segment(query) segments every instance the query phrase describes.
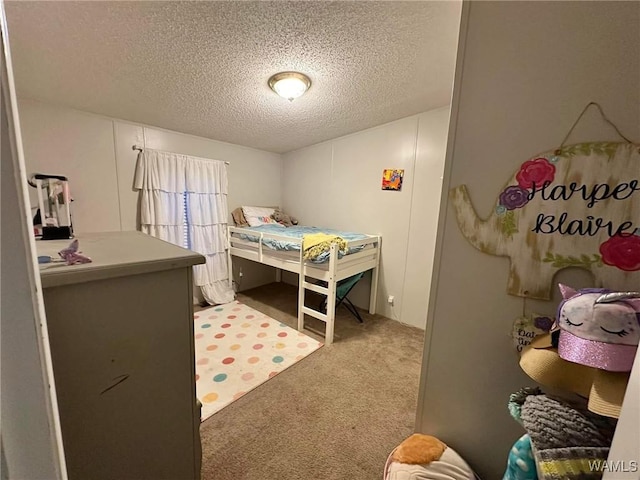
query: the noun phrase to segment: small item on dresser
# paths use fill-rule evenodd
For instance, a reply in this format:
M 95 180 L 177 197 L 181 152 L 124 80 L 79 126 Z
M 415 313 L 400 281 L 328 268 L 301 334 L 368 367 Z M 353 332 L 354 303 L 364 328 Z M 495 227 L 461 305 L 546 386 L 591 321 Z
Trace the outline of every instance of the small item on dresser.
M 37 212 L 33 219 L 33 223 L 35 228 L 34 233 L 43 240 L 56 240 L 73 238 L 73 230 L 71 222 L 70 204 L 72 200 L 70 193 L 67 176 L 35 173 L 28 178 L 28 184 L 37 190 L 38 205 Z
M 68 247 L 58 252 L 61 258 L 65 260 L 68 265 L 80 264 L 91 263 L 92 259 L 84 255 L 78 251 L 79 247 L 79 243 L 78 239 L 74 239 Z
M 387 460 L 384 473 L 384 480 L 474 480 L 478 478 L 466 462 L 457 452 L 435 437 L 422 434 L 413 434 L 392 451 Z
M 59 264 L 65 263 L 65 260 L 61 258 L 54 258 L 48 255 L 42 255 L 44 256 L 39 256 L 37 257 L 38 263 L 39 264 L 41 265 L 55 263 L 61 263 Z

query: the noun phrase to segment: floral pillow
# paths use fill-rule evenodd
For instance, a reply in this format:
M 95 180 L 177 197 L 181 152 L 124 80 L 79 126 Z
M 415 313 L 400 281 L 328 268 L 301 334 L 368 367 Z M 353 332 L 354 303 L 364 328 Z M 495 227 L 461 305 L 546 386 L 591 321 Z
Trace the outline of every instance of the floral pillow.
M 262 225 L 267 224 L 275 224 L 280 225 L 271 217 L 274 213 L 276 208 L 268 207 L 259 207 L 243 206 L 242 209 L 246 220 L 249 225 L 253 227 Z

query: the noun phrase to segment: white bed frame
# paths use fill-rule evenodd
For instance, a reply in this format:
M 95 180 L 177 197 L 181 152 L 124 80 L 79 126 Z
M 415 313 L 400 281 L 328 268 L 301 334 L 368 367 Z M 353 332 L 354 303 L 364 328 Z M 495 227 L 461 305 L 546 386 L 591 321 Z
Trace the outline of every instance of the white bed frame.
M 304 330 L 304 315 L 307 314 L 326 323 L 325 344 L 330 346 L 333 341 L 336 297 L 336 285 L 338 281 L 371 269 L 372 273 L 369 308 L 369 313 L 375 314 L 377 295 L 381 241 L 381 237 L 377 235 L 368 235 L 365 239 L 346 242 L 349 248 L 363 246 L 363 250 L 338 258 L 336 242 L 331 245 L 329 261 L 321 265 L 303 260 L 303 249 L 284 253 L 262 245 L 265 239 L 298 243 L 302 248 L 302 240 L 275 234 L 258 233 L 250 229 L 229 226 L 228 231 L 228 262 L 231 266 L 232 255 L 275 267 L 277 281 L 281 281 L 281 272 L 284 270 L 299 274 L 298 313 L 298 331 Z M 312 290 L 327 297 L 327 309 L 325 313 L 305 306 L 305 290 Z M 258 242 L 253 242 L 233 236 L 234 233 L 260 237 Z M 312 279 L 326 281 L 327 288 L 307 281 L 307 276 Z

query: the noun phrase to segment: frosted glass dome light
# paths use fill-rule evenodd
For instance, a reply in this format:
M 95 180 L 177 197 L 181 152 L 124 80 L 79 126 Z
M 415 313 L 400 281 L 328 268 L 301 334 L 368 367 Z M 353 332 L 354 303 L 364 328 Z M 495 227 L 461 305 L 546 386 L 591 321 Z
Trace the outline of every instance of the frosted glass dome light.
M 310 79 L 304 74 L 297 72 L 280 72 L 271 77 L 268 82 L 270 88 L 280 96 L 291 101 L 303 95 L 308 90 L 311 85 Z

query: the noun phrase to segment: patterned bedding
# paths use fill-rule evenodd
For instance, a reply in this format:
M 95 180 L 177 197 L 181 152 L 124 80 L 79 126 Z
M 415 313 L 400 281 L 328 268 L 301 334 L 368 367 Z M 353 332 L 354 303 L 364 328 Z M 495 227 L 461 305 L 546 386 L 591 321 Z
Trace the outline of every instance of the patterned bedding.
M 280 225 L 272 224 L 266 224 L 254 227 L 243 227 L 248 230 L 258 233 L 271 234 L 289 237 L 293 239 L 301 240 L 305 234 L 306 235 L 321 233 L 338 236 L 347 241 L 359 240 L 367 238 L 367 235 L 326 228 L 307 226 L 299 226 L 284 227 Z M 291 241 L 262 238 L 262 244 L 274 250 L 289 251 L 300 251 L 300 243 L 296 243 Z M 329 252 L 323 252 L 316 257 L 309 260 L 314 263 L 323 263 L 329 260 Z M 255 242 L 259 241 L 259 235 L 241 234 L 233 234 L 244 240 Z M 337 252 L 340 259 L 346 254 L 350 254 L 362 250 L 363 246 L 349 248 L 346 252 L 342 251 Z

